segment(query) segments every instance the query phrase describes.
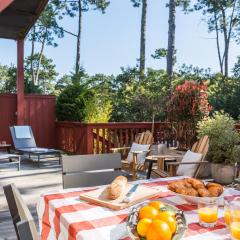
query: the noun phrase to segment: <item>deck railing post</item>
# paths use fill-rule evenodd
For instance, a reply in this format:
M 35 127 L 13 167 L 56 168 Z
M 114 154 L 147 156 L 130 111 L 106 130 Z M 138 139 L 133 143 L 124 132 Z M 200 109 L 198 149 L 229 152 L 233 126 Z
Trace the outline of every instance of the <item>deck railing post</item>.
M 25 105 L 24 100 L 25 102 L 24 95 L 24 39 L 18 39 L 17 42 L 17 85 L 17 125 L 23 125 L 24 123 L 24 107 Z
M 86 154 L 93 154 L 94 146 L 93 130 L 92 127 L 87 124 L 86 125 L 85 135 L 86 139 Z

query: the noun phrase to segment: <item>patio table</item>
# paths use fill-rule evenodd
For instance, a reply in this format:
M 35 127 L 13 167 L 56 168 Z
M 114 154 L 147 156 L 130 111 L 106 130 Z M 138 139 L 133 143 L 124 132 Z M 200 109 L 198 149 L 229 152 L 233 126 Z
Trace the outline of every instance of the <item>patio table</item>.
M 174 160 L 183 158 L 183 153 L 181 154 L 165 154 L 153 155 L 147 156 L 144 161 L 150 163 L 148 164 L 147 177 L 145 178 L 150 179 L 153 165 L 153 163 L 159 163 L 158 169 L 164 170 L 164 162 L 167 158 L 168 159 Z
M 50 193 L 46 193 L 41 196 L 37 207 L 38 211 L 40 230 L 42 240 L 51 239 L 71 240 L 74 239 L 92 240 L 96 239 L 101 240 L 128 240 L 126 229 L 126 219 L 131 208 L 124 209 L 119 211 L 115 211 L 99 206 L 87 203 L 79 199 L 79 194 L 95 188 L 79 188 Z M 219 217 L 217 225 L 213 228 L 203 228 L 198 223 L 197 207 L 189 204 L 168 190 L 166 186 L 169 182 L 183 177 L 175 177 L 171 178 L 135 181 L 150 187 L 162 189 L 162 192 L 155 198 L 160 198 L 161 201 L 165 203 L 171 204 L 184 211 L 187 220 L 188 228 L 183 239 L 186 240 L 226 240 L 231 238 L 229 232 L 225 226 L 223 217 L 224 215 L 223 207 L 219 207 Z M 232 189 L 227 189 L 225 192 L 225 197 L 240 196 L 240 192 Z

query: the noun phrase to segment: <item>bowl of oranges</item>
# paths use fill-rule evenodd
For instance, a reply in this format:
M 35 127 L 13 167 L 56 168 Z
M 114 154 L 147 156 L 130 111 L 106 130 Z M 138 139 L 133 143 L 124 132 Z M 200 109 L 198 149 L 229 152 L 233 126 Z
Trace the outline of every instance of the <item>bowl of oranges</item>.
M 183 212 L 171 205 L 163 203 L 160 201 L 154 201 L 147 204 L 143 204 L 137 207 L 132 208 L 127 221 L 127 232 L 131 239 L 136 240 L 178 240 L 182 238 L 187 228 L 186 220 Z

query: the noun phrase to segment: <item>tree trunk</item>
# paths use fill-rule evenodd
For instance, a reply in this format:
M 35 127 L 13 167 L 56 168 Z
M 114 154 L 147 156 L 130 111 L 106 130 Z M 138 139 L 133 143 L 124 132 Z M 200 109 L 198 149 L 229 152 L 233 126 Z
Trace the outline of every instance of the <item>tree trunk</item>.
M 152 125 L 151 130 L 153 136 L 154 134 L 154 132 L 155 128 L 154 130 L 155 118 L 155 113 L 152 113 Z
M 215 24 L 216 37 L 217 47 L 218 56 L 220 68 L 221 73 L 223 74 L 223 60 L 221 54 L 219 39 L 219 35 L 218 22 L 216 13 L 214 14 Z
M 145 71 L 145 55 L 146 37 L 146 24 L 147 6 L 147 0 L 142 0 L 142 8 L 141 25 L 141 29 L 140 46 L 140 78 L 142 79 L 144 77 Z
M 175 0 L 169 0 L 169 18 L 168 22 L 169 26 L 168 33 L 168 40 L 167 59 L 167 74 L 172 77 L 173 73 L 174 58 L 175 48 L 175 34 L 176 24 L 175 26 L 176 5 Z
M 82 7 L 81 0 L 78 0 L 79 13 L 78 18 L 78 29 L 77 40 L 77 44 L 76 61 L 75 74 L 78 74 L 80 69 L 80 51 L 81 37 L 82 21 Z
M 224 70 L 224 74 L 227 78 L 228 74 L 228 55 L 229 49 L 227 29 L 227 22 L 226 18 L 225 11 L 226 10 L 222 9 L 222 13 L 223 27 L 224 43 Z
M 33 28 L 33 32 L 31 46 L 32 44 L 31 49 L 31 73 L 32 81 L 33 85 L 36 85 L 35 78 L 35 76 L 33 64 L 33 60 L 35 45 L 35 39 L 36 29 L 34 24 Z
M 38 66 L 36 71 L 36 75 L 35 82 L 38 83 L 39 86 L 39 75 L 41 63 L 43 54 L 43 51 L 44 49 L 47 36 L 47 30 L 49 29 L 45 28 L 45 34 L 44 39 L 43 39 L 41 48 L 38 62 Z

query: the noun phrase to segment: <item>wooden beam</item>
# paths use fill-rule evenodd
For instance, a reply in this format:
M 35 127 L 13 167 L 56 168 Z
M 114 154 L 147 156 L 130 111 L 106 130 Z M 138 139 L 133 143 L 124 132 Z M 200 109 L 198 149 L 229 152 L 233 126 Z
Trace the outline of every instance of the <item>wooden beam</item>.
M 24 125 L 24 105 L 25 107 L 24 100 L 24 39 L 18 39 L 17 42 L 17 125 Z
M 0 13 L 8 7 L 14 0 L 1 0 L 0 3 Z

